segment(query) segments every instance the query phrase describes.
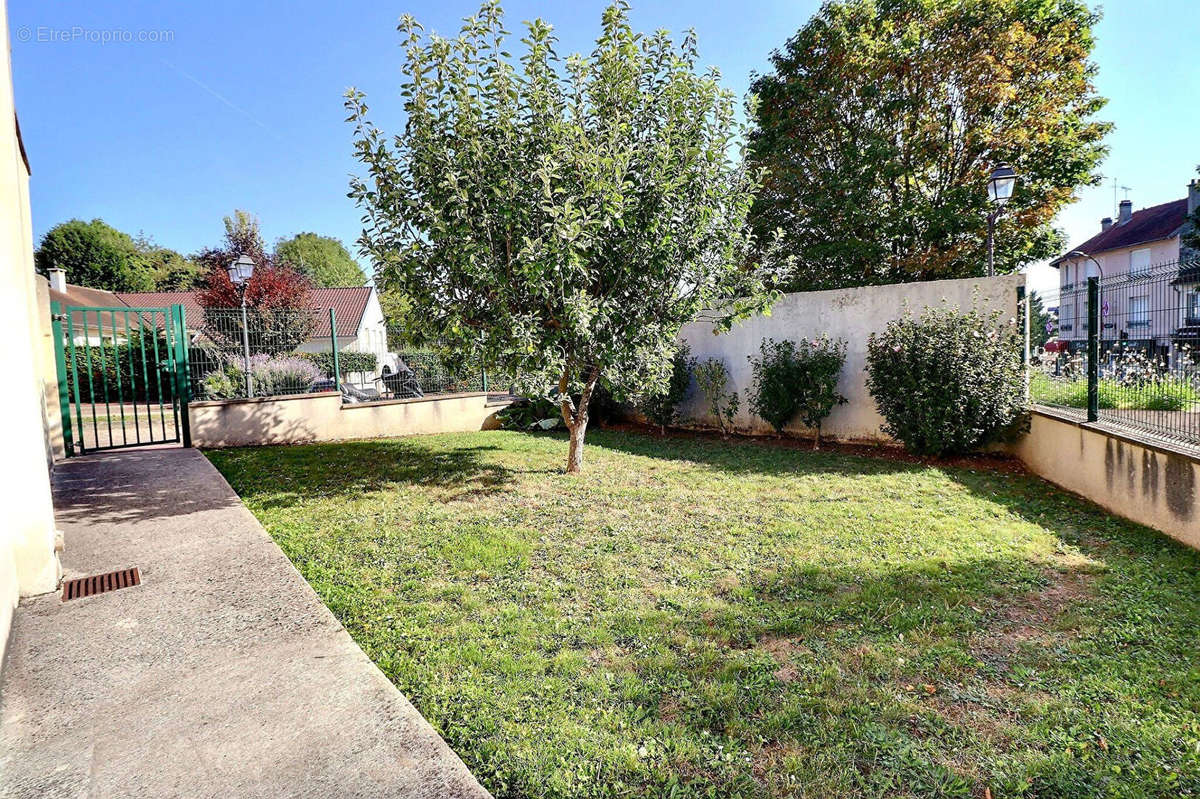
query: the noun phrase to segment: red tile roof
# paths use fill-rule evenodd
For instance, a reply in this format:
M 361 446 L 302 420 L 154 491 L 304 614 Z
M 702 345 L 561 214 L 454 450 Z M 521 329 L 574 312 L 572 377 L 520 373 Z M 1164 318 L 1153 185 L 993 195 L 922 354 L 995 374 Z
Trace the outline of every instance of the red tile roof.
M 1115 224 L 1107 230 L 1099 233 L 1071 250 L 1080 250 L 1090 255 L 1165 239 L 1174 235 L 1185 222 L 1187 213 L 1187 198 L 1138 210 L 1123 224 Z M 1050 262 L 1055 267 L 1070 256 L 1064 255 Z
M 369 286 L 356 287 L 316 288 L 309 292 L 311 308 L 327 312 L 321 316 L 312 334 L 313 338 L 330 335 L 327 311 L 330 307 L 334 309 L 338 329 L 341 336 L 357 336 L 360 325 L 373 289 Z M 183 305 L 189 329 L 203 317 L 203 308 L 197 299 L 198 291 L 175 291 L 171 292 L 155 292 L 119 293 L 114 296 L 129 307 L 159 307 L 177 304 Z

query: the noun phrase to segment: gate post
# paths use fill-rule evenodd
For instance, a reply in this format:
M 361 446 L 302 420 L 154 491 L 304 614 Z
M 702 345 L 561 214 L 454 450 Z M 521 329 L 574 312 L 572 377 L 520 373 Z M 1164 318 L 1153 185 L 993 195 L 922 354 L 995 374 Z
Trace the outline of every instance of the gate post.
M 65 357 L 65 351 L 66 342 L 64 338 L 62 322 L 63 316 L 62 304 L 57 301 L 51 301 L 51 325 L 54 348 L 59 401 L 64 448 L 64 454 L 68 457 L 74 453 L 73 431 L 70 413 L 70 398 Z
M 188 348 L 185 310 L 183 304 L 177 304 L 172 308 L 173 324 L 177 326 L 175 362 L 176 366 L 177 395 L 180 406 L 180 421 L 182 446 L 189 448 L 193 446 L 190 428 L 189 406 L 190 390 L 190 367 L 188 357 Z
M 1087 421 L 1092 422 L 1098 421 L 1099 399 L 1099 346 L 1101 318 L 1099 296 L 1099 278 L 1095 276 L 1087 277 L 1087 304 L 1088 326 L 1087 353 Z

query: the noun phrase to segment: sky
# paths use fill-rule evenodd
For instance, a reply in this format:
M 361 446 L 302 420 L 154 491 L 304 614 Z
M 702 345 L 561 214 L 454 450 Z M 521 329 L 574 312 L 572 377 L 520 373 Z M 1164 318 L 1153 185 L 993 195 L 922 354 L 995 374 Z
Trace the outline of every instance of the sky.
M 17 110 L 32 170 L 31 191 L 35 241 L 61 220 L 99 217 L 125 232 L 144 235 L 185 254 L 220 242 L 223 217 L 239 207 L 259 215 L 267 242 L 305 230 L 335 236 L 353 249 L 361 227 L 360 212 L 346 196 L 349 173 L 357 171 L 341 96 L 350 85 L 366 92 L 373 119 L 388 132 L 400 129 L 398 16 L 410 12 L 428 29 L 452 35 L 463 17 L 479 8 L 474 0 L 256 2 L 252 0 L 196 2 L 9 0 L 9 22 Z M 1195 48 L 1200 39 L 1200 0 L 1125 0 L 1106 6 L 1097 34 L 1098 93 L 1110 99 L 1100 118 L 1114 122 L 1101 186 L 1085 188 L 1057 220 L 1075 245 L 1098 231 L 1100 217 L 1115 214 L 1113 180 L 1138 208 L 1182 198 L 1200 160 L 1200 70 L 1195 69 Z M 817 10 L 818 0 L 753 2 L 718 0 L 635 0 L 632 18 L 637 31 L 696 29 L 703 63 L 720 68 L 726 86 L 744 97 L 754 71 L 766 70 L 769 56 Z M 504 2 L 510 29 L 518 35 L 521 21 L 541 16 L 555 26 L 561 54 L 590 50 L 605 3 L 597 0 Z M 1029 280 L 1035 289 L 1057 284 L 1056 270 L 1036 265 Z

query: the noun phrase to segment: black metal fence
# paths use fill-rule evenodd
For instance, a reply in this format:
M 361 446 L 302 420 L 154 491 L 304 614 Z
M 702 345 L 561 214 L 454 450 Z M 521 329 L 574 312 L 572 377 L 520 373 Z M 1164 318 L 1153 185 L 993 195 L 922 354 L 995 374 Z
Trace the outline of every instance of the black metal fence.
M 1200 261 L 1167 264 L 1106 276 L 1093 276 L 1076 285 L 1062 284 L 1057 294 L 1031 295 L 1033 346 L 1031 392 L 1033 402 L 1065 410 L 1087 420 L 1103 422 L 1173 442 L 1200 446 Z
M 329 309 L 293 311 L 231 308 L 205 310 L 192 336 L 190 365 L 191 395 L 196 400 L 223 400 L 340 390 L 346 403 L 394 399 L 410 399 L 433 395 L 487 391 L 487 376 L 479 369 L 453 369 L 433 350 L 381 355 L 371 352 L 358 352 L 352 343 L 353 335 L 339 329 L 335 315 Z

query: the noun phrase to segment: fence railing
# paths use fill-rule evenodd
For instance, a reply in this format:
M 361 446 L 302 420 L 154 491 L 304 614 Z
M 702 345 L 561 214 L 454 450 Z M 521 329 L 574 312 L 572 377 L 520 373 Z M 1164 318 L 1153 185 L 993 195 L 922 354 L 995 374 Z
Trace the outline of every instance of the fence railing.
M 1032 358 L 1031 395 L 1034 403 L 1060 408 L 1089 421 L 1105 423 L 1171 441 L 1200 447 L 1200 261 L 1165 264 L 1136 272 L 1094 277 L 1034 298 L 1032 322 L 1037 345 Z
M 193 325 L 190 365 L 191 397 L 200 400 L 225 400 L 340 390 L 346 403 L 391 399 L 409 399 L 441 394 L 487 390 L 487 376 L 480 370 L 452 370 L 435 352 L 383 353 L 358 351 L 353 334 L 340 329 L 333 309 L 288 311 L 250 308 L 207 309 Z

